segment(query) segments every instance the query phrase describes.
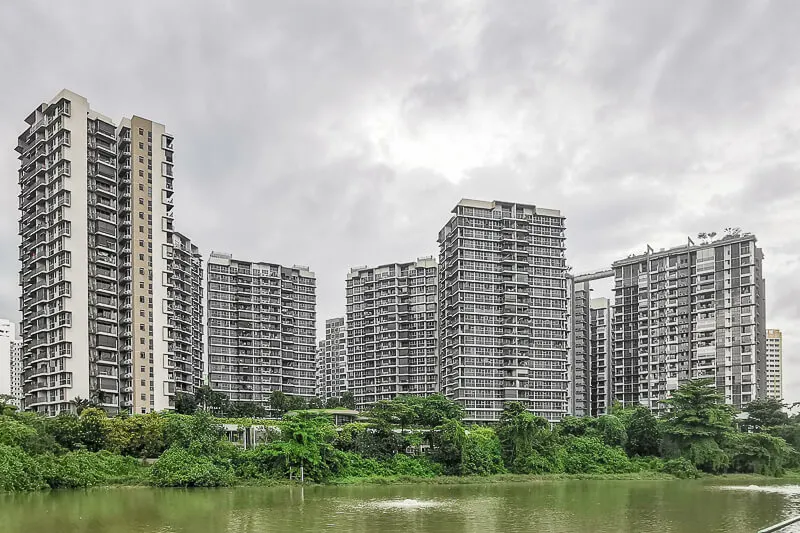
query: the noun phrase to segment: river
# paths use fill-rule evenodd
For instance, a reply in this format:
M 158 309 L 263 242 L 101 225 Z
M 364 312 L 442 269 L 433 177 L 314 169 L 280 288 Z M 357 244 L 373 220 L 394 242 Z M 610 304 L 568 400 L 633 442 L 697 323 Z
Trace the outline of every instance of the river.
M 83 491 L 57 491 L 26 494 L 0 494 L 0 533 L 221 533 L 308 532 L 414 533 L 565 532 L 751 533 L 800 512 L 800 486 L 789 485 L 721 487 L 698 481 L 579 481 L 575 480 L 481 485 L 426 485 L 244 488 L 192 490 L 137 488 L 114 488 Z

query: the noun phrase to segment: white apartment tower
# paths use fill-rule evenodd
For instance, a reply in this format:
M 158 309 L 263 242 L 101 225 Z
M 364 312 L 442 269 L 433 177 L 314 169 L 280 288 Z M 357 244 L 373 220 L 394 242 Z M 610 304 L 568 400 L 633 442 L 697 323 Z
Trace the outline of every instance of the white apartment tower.
M 764 281 L 762 267 L 763 253 L 756 245 L 756 237 L 749 234 L 733 234 L 712 242 L 696 245 L 690 240 L 688 245 L 655 252 L 649 246 L 646 254 L 632 256 L 615 262 L 615 298 L 613 308 L 613 349 L 614 397 L 626 405 L 641 404 L 658 413 L 664 410 L 663 401 L 686 380 L 710 377 L 727 402 L 737 408 L 766 395 L 765 314 Z
M 86 98 L 64 89 L 51 102 L 38 106 L 26 119 L 28 126 L 18 139 L 20 196 L 20 270 L 25 409 L 51 415 L 73 408 L 71 402 L 78 397 L 95 401 L 112 414 L 121 410 L 138 413 L 168 409 L 174 405 L 174 353 L 172 311 L 173 140 L 163 125 L 135 116 L 118 124 L 91 109 Z
M 278 390 L 293 396 L 314 397 L 316 384 L 315 371 L 316 283 L 314 273 L 304 266 L 287 267 L 276 264 L 236 260 L 229 254 L 212 252 L 207 264 L 207 291 L 208 311 L 207 316 L 208 378 L 212 389 L 228 396 L 231 401 L 267 404 L 272 391 Z
M 347 389 L 347 350 L 345 321 L 343 317 L 325 320 L 325 339 L 319 343 L 319 348 L 317 358 L 318 377 L 317 395 L 323 402 L 333 398 L 340 398 Z
M 567 317 L 568 301 L 565 256 L 565 219 L 558 210 L 540 208 L 534 205 L 495 201 L 461 200 L 453 210 L 453 216 L 439 233 L 440 259 L 439 291 L 441 363 L 441 380 L 443 393 L 465 407 L 467 420 L 477 422 L 498 421 L 505 402 L 521 401 L 530 411 L 551 421 L 560 420 L 569 410 L 568 328 Z
M 399 395 L 428 395 L 438 392 L 437 327 L 437 264 L 434 257 L 426 257 L 411 262 L 387 264 L 375 267 L 352 268 L 346 278 L 346 314 L 348 371 L 348 385 L 354 396 L 357 409 L 364 409 L 381 400 L 390 400 Z
M 17 339 L 15 333 L 15 327 L 13 323 L 7 320 L 0 319 L 0 396 L 9 396 L 13 405 L 20 407 L 22 396 L 22 387 L 21 383 L 22 373 L 21 350 L 21 340 Z
M 782 383 L 782 334 L 781 330 L 775 329 L 767 329 L 766 334 L 766 397 L 780 400 L 783 398 Z

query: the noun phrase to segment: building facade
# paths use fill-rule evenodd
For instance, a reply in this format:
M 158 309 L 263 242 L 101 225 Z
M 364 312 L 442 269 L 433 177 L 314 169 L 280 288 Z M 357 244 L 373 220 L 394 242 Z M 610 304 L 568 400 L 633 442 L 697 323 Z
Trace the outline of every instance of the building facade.
M 570 396 L 572 407 L 571 414 L 578 417 L 589 416 L 591 409 L 591 367 L 592 359 L 590 335 L 590 308 L 591 288 L 589 282 L 575 282 L 574 278 L 568 277 L 568 286 L 572 287 L 571 293 L 570 312 L 572 329 L 571 330 L 571 373 Z
M 608 298 L 592 298 L 589 302 L 589 342 L 590 364 L 590 381 L 589 386 L 590 404 L 589 415 L 595 417 L 610 413 L 613 402 L 613 388 L 611 338 L 611 305 Z
M 267 404 L 272 391 L 278 390 L 290 396 L 314 397 L 316 384 L 315 372 L 316 284 L 314 273 L 304 266 L 287 267 L 276 264 L 236 260 L 231 255 L 212 252 L 207 264 L 207 320 L 208 380 L 213 390 L 227 395 L 231 401 Z
M 348 385 L 355 398 L 356 410 L 364 409 L 381 400 L 390 400 L 401 394 L 427 395 L 438 392 L 437 326 L 437 264 L 435 258 L 429 257 L 406 263 L 396 263 L 373 267 L 352 268 L 346 278 L 346 316 L 348 375 Z
M 439 233 L 440 261 L 439 289 L 441 364 L 441 380 L 443 393 L 465 407 L 467 420 L 480 422 L 497 421 L 506 401 L 521 401 L 530 411 L 551 421 L 560 420 L 569 410 L 568 300 L 565 258 L 565 220 L 558 210 L 544 209 L 533 205 L 494 201 L 461 200 L 453 211 L 453 216 Z
M 647 253 L 615 262 L 615 296 L 613 308 L 613 349 L 614 397 L 626 405 L 641 404 L 660 414 L 664 408 L 663 401 L 682 383 L 690 379 L 711 378 L 728 403 L 738 408 L 766 395 L 765 314 L 764 281 L 762 267 L 763 255 L 751 234 L 729 236 L 713 242 L 696 245 L 691 241 L 685 246 L 655 252 L 649 248 Z
M 766 397 L 780 400 L 783 398 L 782 377 L 782 334 L 781 330 L 775 329 L 767 329 L 766 334 Z
M 170 308 L 173 300 L 171 281 L 172 271 L 173 139 L 161 124 L 134 116 L 117 124 L 91 108 L 85 98 L 64 89 L 49 103 L 40 105 L 26 118 L 27 128 L 18 138 L 19 168 L 21 314 L 24 408 L 50 415 L 74 409 L 72 402 L 78 398 L 91 399 L 112 414 L 122 411 L 147 412 L 168 409 L 174 405 L 174 357 Z
M 21 340 L 16 337 L 14 324 L 7 320 L 0 319 L 0 396 L 7 396 L 11 398 L 7 402 L 19 407 L 21 406 L 22 394 L 22 380 Z
M 319 348 L 317 354 L 318 381 L 317 388 L 317 397 L 323 401 L 327 401 L 332 398 L 340 398 L 347 390 L 347 348 L 345 319 L 341 317 L 325 320 L 325 339 L 319 343 Z
M 174 359 L 174 377 L 176 393 L 190 394 L 204 384 L 204 306 L 203 263 L 202 256 L 197 246 L 192 243 L 190 239 L 178 232 L 173 232 L 174 267 L 172 279 L 174 299 L 172 322 L 173 327 Z

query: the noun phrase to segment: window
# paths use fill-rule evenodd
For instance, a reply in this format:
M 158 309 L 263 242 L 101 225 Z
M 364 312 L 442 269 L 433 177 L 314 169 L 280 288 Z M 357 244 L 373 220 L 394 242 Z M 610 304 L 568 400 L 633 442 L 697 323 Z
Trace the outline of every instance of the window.
M 139 254 L 139 260 L 144 261 L 144 254 Z
M 145 135 L 144 134 L 144 132 L 143 128 L 139 128 L 138 130 L 138 134 L 141 136 Z
M 144 275 L 144 268 L 139 268 L 139 273 L 140 275 Z
M 143 142 L 139 142 L 138 145 L 139 145 L 139 149 L 144 149 L 144 144 Z
M 144 158 L 143 156 L 139 156 L 138 159 L 139 163 L 144 163 Z
M 140 296 L 139 299 L 140 303 L 144 303 L 144 296 Z
M 140 219 L 144 219 L 144 214 L 143 212 L 139 212 L 139 217 Z
M 144 226 L 140 225 L 139 227 L 139 231 L 140 233 L 144 233 Z
M 144 191 L 144 184 L 140 183 L 138 186 L 140 191 Z
M 140 197 L 139 199 L 139 203 L 140 205 L 144 205 L 144 199 Z
M 140 380 L 140 382 L 141 386 L 145 386 L 146 385 L 146 381 L 147 380 L 144 379 Z
M 143 393 L 141 395 L 141 400 L 146 400 L 146 395 L 147 394 Z M 144 408 L 142 410 L 144 413 Z
M 140 331 L 144 331 L 145 329 L 144 324 L 140 324 L 139 327 Z
M 143 309 L 139 311 L 140 318 L 141 317 L 145 317 L 145 312 Z
M 143 338 L 140 338 L 140 344 L 143 345 L 145 344 L 145 338 L 141 337 Z
M 142 290 L 144 287 L 144 282 L 140 282 L 139 285 Z
M 141 168 L 138 172 L 140 177 L 143 177 L 144 175 L 144 170 L 142 169 Z

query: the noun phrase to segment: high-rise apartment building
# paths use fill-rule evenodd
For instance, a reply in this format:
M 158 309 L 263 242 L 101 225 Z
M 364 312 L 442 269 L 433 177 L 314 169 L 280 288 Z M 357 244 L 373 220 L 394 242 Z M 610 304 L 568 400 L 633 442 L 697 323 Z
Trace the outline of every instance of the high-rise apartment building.
M 9 403 L 21 407 L 22 392 L 21 379 L 22 373 L 21 350 L 21 340 L 16 337 L 14 324 L 7 320 L 0 319 L 0 396 L 7 396 L 11 398 Z
M 173 139 L 162 125 L 136 116 L 118 123 L 91 109 L 86 98 L 64 89 L 50 102 L 39 106 L 25 119 L 29 127 L 18 137 L 20 198 L 20 271 L 25 408 L 50 415 L 73 408 L 71 402 L 79 397 L 97 402 L 109 412 L 146 412 L 173 407 L 175 394 L 172 307 L 173 243 Z
M 711 378 L 728 403 L 738 408 L 766 395 L 765 318 L 764 281 L 762 267 L 763 253 L 756 245 L 756 236 L 733 234 L 715 241 L 696 245 L 691 242 L 684 246 L 632 256 L 615 262 L 615 292 L 613 326 L 614 397 L 627 405 L 641 403 L 657 413 L 664 410 L 662 402 L 684 381 L 699 378 Z
M 354 396 L 357 409 L 364 409 L 381 400 L 389 400 L 403 394 L 428 395 L 438 391 L 437 329 L 437 264 L 435 258 L 429 257 L 410 262 L 351 269 L 346 278 L 346 325 L 347 333 L 348 385 Z
M 775 329 L 766 329 L 766 398 L 783 399 L 782 378 L 782 335 L 781 330 Z
M 611 340 L 611 319 L 612 315 L 610 301 L 606 298 L 592 298 L 589 302 L 589 333 L 590 377 L 589 388 L 590 404 L 589 415 L 595 417 L 610 413 L 613 401 L 612 361 Z
M 317 353 L 317 364 L 318 374 L 317 395 L 321 400 L 326 401 L 332 398 L 340 398 L 347 389 L 347 352 L 345 320 L 341 317 L 325 320 L 325 339 L 319 343 L 319 349 Z
M 461 200 L 453 211 L 453 216 L 439 233 L 440 259 L 439 295 L 442 391 L 465 407 L 467 421 L 494 421 L 498 419 L 506 401 L 520 401 L 531 411 L 552 421 L 560 420 L 569 410 L 568 341 L 567 311 L 568 303 L 565 257 L 565 219 L 558 210 L 545 209 L 532 205 L 495 201 Z
M 568 286 L 572 287 L 570 304 L 571 326 L 571 351 L 572 349 L 570 396 L 572 407 L 571 414 L 578 417 L 588 416 L 591 410 L 591 364 L 592 360 L 590 334 L 590 310 L 591 288 L 589 282 L 575 282 L 574 278 L 568 275 Z
M 314 273 L 304 266 L 287 267 L 276 264 L 236 260 L 230 254 L 212 253 L 207 263 L 207 292 L 208 310 L 207 317 L 208 377 L 212 390 L 226 394 L 231 401 L 267 403 L 272 391 L 279 390 L 286 394 L 312 398 L 315 393 L 315 371 L 316 283 Z
M 204 308 L 203 263 L 202 256 L 197 246 L 181 233 L 175 232 L 173 236 L 174 268 L 172 277 L 174 298 L 171 321 L 173 325 L 174 357 L 174 379 L 176 392 L 189 394 L 204 384 L 204 342 Z

